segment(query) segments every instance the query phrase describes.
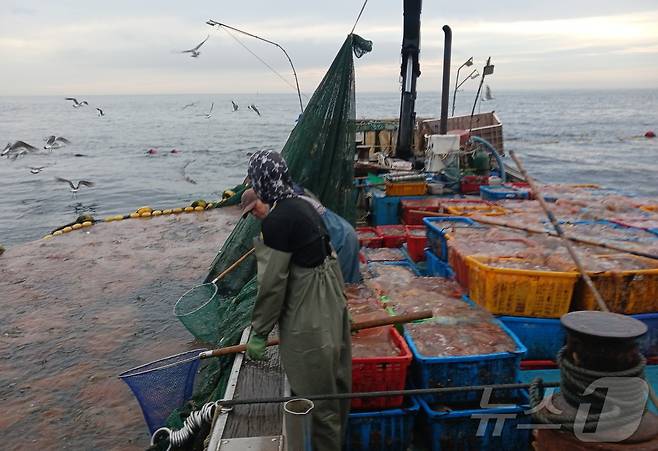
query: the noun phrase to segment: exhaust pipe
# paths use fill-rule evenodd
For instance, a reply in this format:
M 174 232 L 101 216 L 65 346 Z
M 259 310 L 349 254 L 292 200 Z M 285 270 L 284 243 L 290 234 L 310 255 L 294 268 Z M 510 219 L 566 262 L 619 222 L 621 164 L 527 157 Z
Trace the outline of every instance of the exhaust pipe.
M 444 25 L 442 28 L 445 34 L 444 45 L 443 70 L 442 90 L 440 122 L 440 127 L 439 134 L 443 135 L 447 134 L 448 106 L 449 102 L 450 82 L 451 56 L 452 30 L 448 25 Z
M 314 407 L 314 403 L 308 399 L 300 398 L 285 402 L 283 406 L 284 410 L 284 430 L 286 447 L 287 451 L 313 451 L 311 439 L 312 433 L 311 412 Z

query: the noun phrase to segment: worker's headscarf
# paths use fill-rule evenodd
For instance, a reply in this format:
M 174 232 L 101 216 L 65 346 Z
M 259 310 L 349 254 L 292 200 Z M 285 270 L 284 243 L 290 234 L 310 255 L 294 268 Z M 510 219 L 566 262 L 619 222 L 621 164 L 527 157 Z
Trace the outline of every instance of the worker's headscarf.
M 253 189 L 261 200 L 266 203 L 272 205 L 277 201 L 288 198 L 297 197 L 293 189 L 293 182 L 288 170 L 287 164 L 278 152 L 262 150 L 255 153 L 250 157 L 248 171 L 248 176 L 251 180 Z

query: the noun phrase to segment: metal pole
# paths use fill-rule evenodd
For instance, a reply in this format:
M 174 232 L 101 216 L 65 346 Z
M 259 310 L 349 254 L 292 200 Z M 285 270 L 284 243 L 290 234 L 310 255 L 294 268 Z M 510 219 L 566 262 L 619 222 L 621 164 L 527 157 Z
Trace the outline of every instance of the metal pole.
M 451 29 L 447 24 L 442 27 L 445 35 L 444 42 L 443 75 L 442 92 L 441 106 L 440 127 L 439 134 L 444 135 L 447 133 L 448 125 L 447 126 L 449 94 L 451 57 L 451 53 L 452 33 Z
M 454 116 L 456 98 L 456 94 L 458 89 L 461 84 L 458 85 L 460 69 L 461 70 L 464 66 L 468 66 L 472 65 L 472 61 L 473 57 L 471 57 L 459 67 L 457 71 L 455 85 L 456 83 L 456 86 L 453 95 L 453 100 L 452 111 L 451 116 L 455 117 Z
M 297 90 L 301 113 L 303 113 L 303 105 L 298 80 L 297 74 L 291 59 L 286 51 L 282 46 L 275 42 L 261 37 L 256 35 L 219 22 L 211 19 L 209 19 L 206 23 L 211 26 L 218 26 L 227 28 L 251 37 L 265 42 L 275 46 L 279 48 L 284 54 L 288 60 L 291 66 L 295 80 Z

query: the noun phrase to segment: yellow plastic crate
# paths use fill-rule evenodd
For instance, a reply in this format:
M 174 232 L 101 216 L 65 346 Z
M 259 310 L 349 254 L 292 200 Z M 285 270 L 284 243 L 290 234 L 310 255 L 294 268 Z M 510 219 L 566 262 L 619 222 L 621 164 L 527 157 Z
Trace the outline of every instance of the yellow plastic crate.
M 486 264 L 501 258 L 467 256 L 465 260 L 468 267 L 468 288 L 471 299 L 494 314 L 551 318 L 557 318 L 568 312 L 576 283 L 579 277 L 578 272 L 562 272 L 540 271 L 504 268 L 497 268 Z
M 386 196 L 410 196 L 425 195 L 427 191 L 427 184 L 425 181 L 413 182 L 394 182 L 386 181 Z
M 658 312 L 658 262 L 641 257 L 632 257 L 653 267 L 656 269 L 644 269 L 617 271 L 611 271 L 599 273 L 587 272 L 609 309 L 613 312 L 623 314 L 634 314 Z M 576 288 L 573 305 L 573 310 L 598 310 L 598 305 L 591 291 L 581 279 Z
M 507 210 L 505 208 L 495 205 L 476 205 L 472 206 L 448 206 L 445 208 L 446 212 L 452 215 L 457 216 L 465 216 L 467 217 L 474 214 L 478 214 L 486 216 L 499 216 L 507 214 Z
M 640 209 L 640 210 L 652 213 L 654 213 L 658 212 L 658 205 L 644 205 L 639 207 Z

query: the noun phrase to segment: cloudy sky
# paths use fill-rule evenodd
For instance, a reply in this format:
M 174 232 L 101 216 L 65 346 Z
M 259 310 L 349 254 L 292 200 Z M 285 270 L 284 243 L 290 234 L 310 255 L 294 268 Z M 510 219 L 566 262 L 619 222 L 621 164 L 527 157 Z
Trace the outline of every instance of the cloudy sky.
M 303 92 L 312 92 L 352 25 L 362 1 L 358 0 L 200 0 L 188 3 L 178 0 L 60 0 L 56 1 L 0 0 L 0 95 L 42 95 L 287 92 L 292 89 L 225 32 L 205 25 L 209 17 L 278 42 L 287 49 L 296 66 Z M 479 68 L 490 55 L 497 69 L 490 83 L 498 89 L 530 89 L 658 87 L 658 2 L 654 0 L 554 0 L 547 2 L 512 0 L 455 2 L 425 0 L 422 14 L 421 71 L 418 90 L 439 90 L 443 41 L 442 25 L 449 24 L 453 31 L 453 70 L 471 55 Z M 374 52 L 357 61 L 357 84 L 360 91 L 396 91 L 399 87 L 399 57 L 402 28 L 402 0 L 370 0 L 355 32 L 374 42 Z M 286 59 L 276 48 L 238 35 L 240 41 L 293 83 Z M 197 59 L 176 52 L 195 46 L 209 34 L 210 38 Z

